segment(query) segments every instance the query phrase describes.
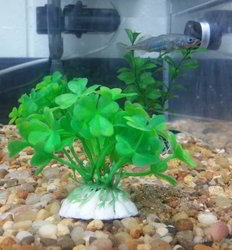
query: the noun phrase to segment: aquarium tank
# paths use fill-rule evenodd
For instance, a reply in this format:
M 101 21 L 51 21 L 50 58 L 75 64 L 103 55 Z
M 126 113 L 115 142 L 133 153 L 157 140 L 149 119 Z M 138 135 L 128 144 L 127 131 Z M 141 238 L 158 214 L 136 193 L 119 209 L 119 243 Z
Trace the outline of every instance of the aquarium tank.
M 116 0 L 9 0 L 0 4 L 0 32 L 1 36 L 0 57 L 0 249 L 22 249 L 151 250 L 155 249 L 192 250 L 232 250 L 232 69 L 232 0 Z

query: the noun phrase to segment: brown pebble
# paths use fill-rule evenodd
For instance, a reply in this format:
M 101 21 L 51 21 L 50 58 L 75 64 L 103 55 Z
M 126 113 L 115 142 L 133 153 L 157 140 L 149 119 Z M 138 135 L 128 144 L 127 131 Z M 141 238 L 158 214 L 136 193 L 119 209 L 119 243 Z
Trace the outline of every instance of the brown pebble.
M 215 249 L 208 246 L 202 244 L 198 244 L 194 246 L 194 250 L 213 250 Z
M 3 179 L 9 172 L 5 169 L 0 169 L 0 179 Z
M 170 250 L 172 249 L 169 243 L 166 242 L 162 240 L 158 239 L 154 240 L 150 243 L 150 244 L 152 248 L 153 249 L 166 250 Z
M 175 226 L 177 230 L 178 231 L 193 230 L 193 224 L 191 220 L 189 219 L 181 219 L 177 221 L 176 220 Z
M 1 248 L 5 249 L 5 247 L 14 245 L 15 243 L 16 245 L 16 241 L 11 237 L 6 237 L 6 238 L 2 240 L 0 246 L 0 250 Z
M 130 236 L 131 234 L 132 238 L 137 239 L 142 235 L 143 231 L 140 227 L 135 227 L 137 228 L 132 228 L 130 231 Z
M 16 192 L 18 198 L 26 200 L 24 199 L 26 199 L 28 195 L 28 191 L 26 190 L 24 190 L 20 189 L 22 190 L 17 190 L 17 194 Z

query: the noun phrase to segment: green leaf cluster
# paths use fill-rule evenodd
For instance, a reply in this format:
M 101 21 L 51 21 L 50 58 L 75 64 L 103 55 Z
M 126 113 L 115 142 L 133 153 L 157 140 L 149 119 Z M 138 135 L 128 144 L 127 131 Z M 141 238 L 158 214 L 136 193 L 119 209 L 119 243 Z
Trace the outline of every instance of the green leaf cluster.
M 144 107 L 146 111 L 150 113 L 167 111 L 166 106 L 167 101 L 173 98 L 177 98 L 179 96 L 174 95 L 174 91 L 178 89 L 183 88 L 183 86 L 179 84 L 175 84 L 176 79 L 181 76 L 181 69 L 193 69 L 198 67 L 198 62 L 196 59 L 192 58 L 192 54 L 197 52 L 201 49 L 187 49 L 185 50 L 175 51 L 182 54 L 181 61 L 177 62 L 171 57 L 166 53 L 161 53 L 157 59 L 136 57 L 134 51 L 130 51 L 124 55 L 124 59 L 128 62 L 128 67 L 123 67 L 118 70 L 118 78 L 127 85 L 125 89 L 125 93 L 135 93 L 138 95 L 131 97 L 130 95 L 127 99 L 130 101 L 139 103 Z M 158 72 L 165 70 L 163 66 L 163 62 L 166 62 L 168 65 L 168 71 L 169 79 L 172 83 L 172 85 L 168 85 L 163 81 L 158 80 L 157 77 Z M 131 45 L 135 44 L 138 40 L 141 34 L 137 32 L 134 32 L 126 28 L 126 32 Z
M 125 94 L 118 88 L 112 89 L 98 85 L 87 86 L 88 82 L 87 78 L 75 78 L 68 82 L 58 73 L 45 77 L 29 95 L 23 95 L 20 99 L 20 105 L 18 109 L 14 108 L 11 113 L 22 140 L 9 141 L 8 148 L 10 157 L 14 157 L 27 146 L 33 148 L 34 152 L 31 162 L 32 166 L 37 166 L 37 175 L 41 172 L 48 163 L 54 160 L 70 167 L 73 172 L 72 178 L 77 181 L 76 173 L 80 174 L 82 184 L 108 188 L 117 188 L 121 179 L 130 176 L 143 176 L 153 174 L 170 182 L 175 183 L 174 179 L 164 174 L 168 167 L 167 162 L 172 159 L 177 158 L 190 165 L 194 165 L 188 153 L 177 143 L 174 135 L 168 131 L 162 115 L 149 115 L 140 104 L 133 104 L 129 101 L 125 102 L 124 108 L 120 107 L 116 101 L 122 98 L 133 98 L 137 95 L 133 93 Z M 73 143 L 78 140 L 82 145 L 85 153 L 88 158 L 88 165 L 84 164 L 75 150 Z M 168 140 L 172 145 L 173 153 L 164 159 L 160 156 L 164 146 L 161 136 Z M 129 164 L 142 167 L 149 166 L 148 170 L 141 173 L 133 173 L 126 171 L 124 167 Z M 60 157 L 62 151 L 66 158 Z

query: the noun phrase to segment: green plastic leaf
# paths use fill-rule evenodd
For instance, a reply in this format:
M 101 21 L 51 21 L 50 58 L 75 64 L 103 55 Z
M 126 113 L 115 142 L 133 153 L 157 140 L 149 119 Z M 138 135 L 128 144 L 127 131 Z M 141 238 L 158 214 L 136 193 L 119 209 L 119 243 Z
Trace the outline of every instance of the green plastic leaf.
M 61 140 L 60 135 L 56 132 L 52 132 L 48 138 L 45 144 L 44 143 L 44 148 L 45 152 L 50 153 L 55 152 L 57 148 L 59 148 L 61 144 Z
M 118 77 L 119 79 L 127 84 L 130 84 L 135 83 L 135 75 L 131 72 L 123 72 L 119 74 Z
M 74 93 L 80 95 L 85 89 L 88 82 L 88 79 L 86 78 L 77 78 L 73 80 L 68 83 L 68 88 Z
M 152 154 L 148 154 L 140 153 L 142 154 L 136 153 L 135 153 L 132 158 L 132 163 L 137 166 L 140 167 L 142 167 L 148 165 L 157 163 L 159 160 L 159 158 L 157 158 L 153 155 Z
M 50 128 L 53 128 L 55 123 L 54 115 L 53 114 L 50 108 L 46 107 L 44 109 L 44 114 L 46 122 Z
M 97 95 L 90 95 L 88 96 L 83 96 L 80 100 L 74 107 L 73 113 L 76 119 L 80 121 L 81 121 L 85 120 L 86 122 L 92 120 L 97 111 L 97 105 L 98 99 Z
M 146 94 L 147 98 L 148 98 L 152 100 L 155 100 L 161 97 L 161 95 L 160 91 L 156 89 L 151 89 L 153 90 L 148 91 L 147 96 Z
M 176 142 L 176 136 L 173 134 L 171 134 L 171 140 L 173 155 L 174 153 L 175 157 L 186 163 L 191 166 L 196 166 L 196 164 L 191 158 L 191 157 L 186 150 L 184 150 L 180 144 Z
M 128 115 L 132 116 L 137 115 L 145 117 L 148 119 L 149 117 L 148 113 L 146 112 L 142 106 L 138 103 L 132 103 L 134 104 L 130 103 L 132 102 L 126 101 L 124 105 L 124 107 L 125 111 L 129 114 Z
M 32 157 L 31 161 L 31 165 L 34 166 L 45 166 L 52 160 L 52 156 L 53 155 L 49 154 L 44 153 L 46 152 L 40 151 L 37 150 L 35 155 Z
M 129 39 L 132 44 L 136 41 L 137 37 L 141 34 L 140 33 L 134 32 L 133 31 L 129 29 L 125 29 L 126 32 Z
M 28 139 L 29 143 L 33 145 L 35 145 L 39 143 L 44 143 L 47 139 L 50 134 L 50 130 L 49 132 L 36 131 L 34 131 L 30 133 Z
M 143 116 L 134 116 L 130 117 L 128 116 L 123 117 L 127 120 L 127 124 L 132 127 L 139 130 L 144 131 L 151 131 L 151 128 L 149 126 L 149 122 L 147 118 Z
M 107 119 L 100 115 L 96 115 L 91 121 L 89 124 L 90 128 L 90 131 L 92 135 L 97 137 L 101 135 L 106 136 L 112 136 L 114 132 L 114 129 L 112 123 L 110 123 Z
M 64 94 L 57 97 L 56 97 L 55 101 L 57 105 L 59 105 L 61 109 L 66 109 L 73 105 L 77 100 L 78 98 L 78 96 L 74 94 L 69 93 L 71 94 Z
M 13 140 L 15 141 L 10 141 L 8 144 L 8 153 L 9 157 L 13 157 L 17 155 L 17 154 L 25 148 L 31 145 L 28 142 L 24 141 L 19 141 Z

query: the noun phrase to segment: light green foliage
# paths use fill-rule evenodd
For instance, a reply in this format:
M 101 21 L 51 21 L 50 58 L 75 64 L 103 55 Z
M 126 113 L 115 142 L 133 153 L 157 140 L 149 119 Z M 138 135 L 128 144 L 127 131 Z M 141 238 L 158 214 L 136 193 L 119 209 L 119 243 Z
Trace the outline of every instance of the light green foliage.
M 120 108 L 116 100 L 123 98 L 133 97 L 137 94 L 132 93 L 128 94 L 122 93 L 120 89 L 116 88 L 112 89 L 97 85 L 87 87 L 88 80 L 85 78 L 75 78 L 68 82 L 58 72 L 50 76 L 45 77 L 43 81 L 36 86 L 29 95 L 23 95 L 20 99 L 20 105 L 18 109 L 14 108 L 10 115 L 12 119 L 11 122 L 16 122 L 16 126 L 21 136 L 21 140 L 12 141 L 8 143 L 9 156 L 13 157 L 26 147 L 33 147 L 34 153 L 31 162 L 32 165 L 37 166 L 37 174 L 39 174 L 50 161 L 55 160 L 70 167 L 73 171 L 72 178 L 78 181 L 76 177 L 77 172 L 82 176 L 81 183 L 94 186 L 96 188 L 110 188 L 117 189 L 121 178 L 129 176 L 143 176 L 152 174 L 165 179 L 172 183 L 176 183 L 174 179 L 164 174 L 168 167 L 167 162 L 172 159 L 177 158 L 192 166 L 194 165 L 187 152 L 182 149 L 181 145 L 177 143 L 174 135 L 168 131 L 165 125 L 163 116 L 154 114 L 151 118 L 140 104 L 133 104 L 126 100 L 124 109 Z M 74 149 L 73 144 L 78 139 L 83 147 L 85 153 L 88 158 L 88 164 L 85 166 Z M 160 155 L 164 147 L 163 142 L 159 139 L 161 135 L 172 144 L 173 152 L 167 158 L 163 159 Z M 123 167 L 128 164 L 133 164 L 137 166 L 149 166 L 149 170 L 147 170 L 142 173 L 135 173 L 127 172 Z M 58 152 L 63 152 L 67 159 L 58 157 Z
M 178 63 L 174 60 L 165 52 L 160 54 L 160 55 L 157 59 L 136 57 L 134 51 L 129 51 L 124 57 L 128 64 L 128 67 L 121 68 L 117 71 L 119 72 L 118 78 L 126 84 L 127 86 L 124 93 L 135 93 L 138 95 L 131 97 L 126 98 L 133 102 L 138 102 L 144 107 L 147 112 L 151 113 L 158 112 L 162 112 L 166 111 L 166 102 L 171 99 L 178 97 L 172 93 L 176 90 L 184 87 L 179 84 L 175 84 L 175 80 L 181 75 L 181 69 L 192 69 L 198 67 L 198 63 L 197 60 L 192 58 L 193 53 L 201 51 L 200 49 L 188 49 L 182 50 L 175 51 L 182 54 L 182 58 Z M 164 70 L 162 60 L 168 64 L 168 69 L 169 79 L 173 84 L 166 84 L 165 82 L 157 80 L 157 73 Z M 134 45 L 139 38 L 140 33 L 134 32 L 128 29 L 126 29 L 127 34 L 131 44 L 129 45 Z

